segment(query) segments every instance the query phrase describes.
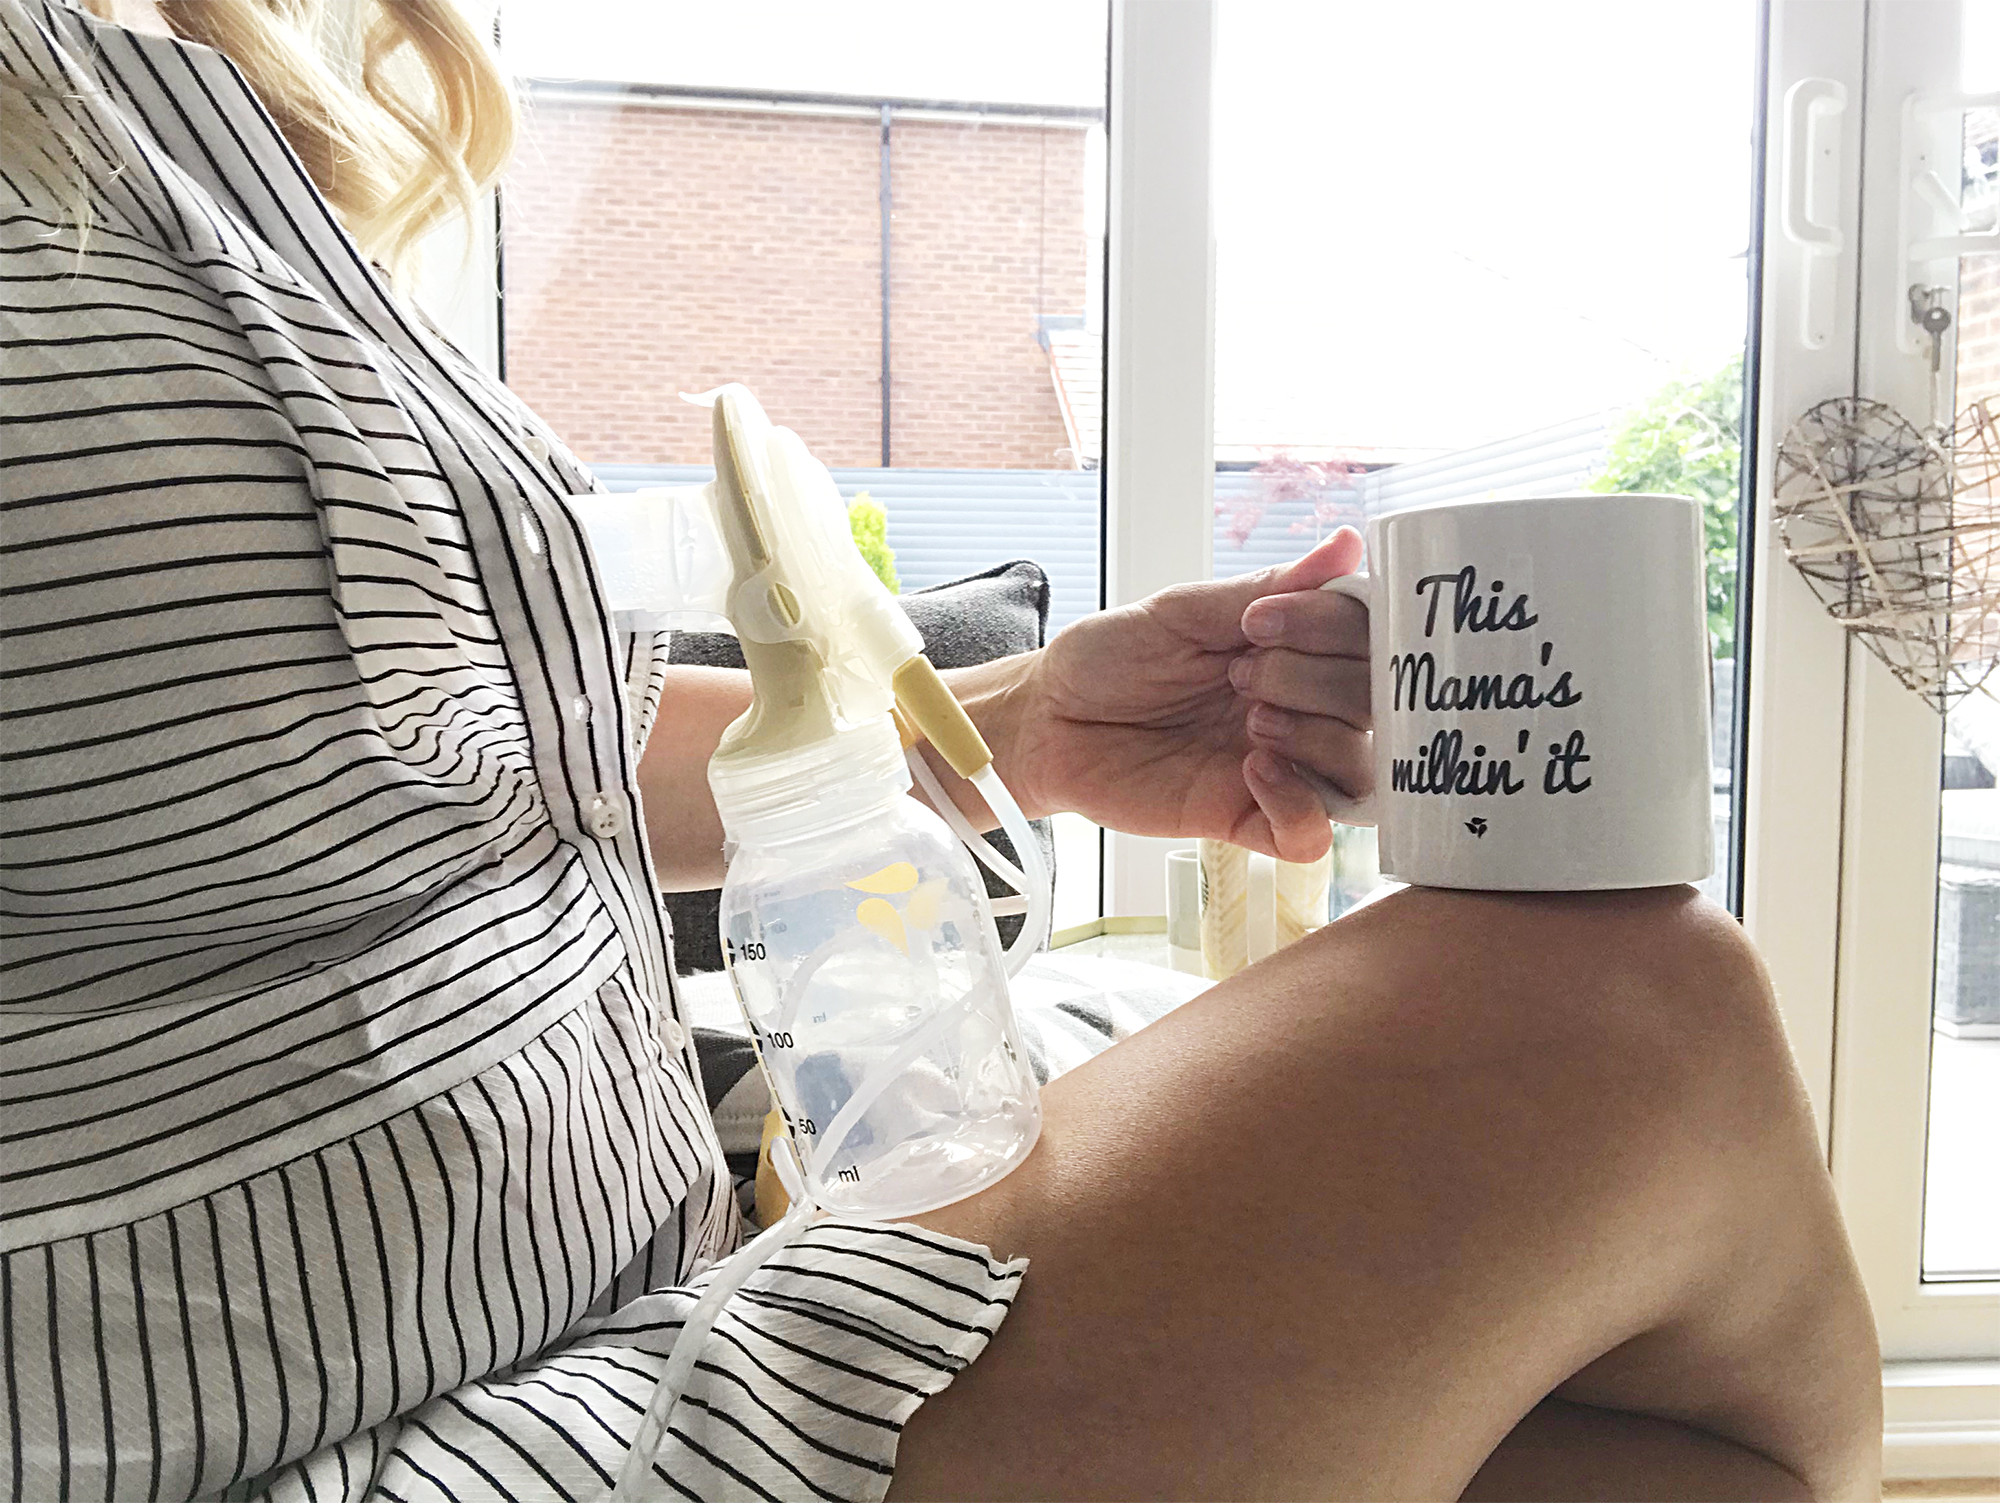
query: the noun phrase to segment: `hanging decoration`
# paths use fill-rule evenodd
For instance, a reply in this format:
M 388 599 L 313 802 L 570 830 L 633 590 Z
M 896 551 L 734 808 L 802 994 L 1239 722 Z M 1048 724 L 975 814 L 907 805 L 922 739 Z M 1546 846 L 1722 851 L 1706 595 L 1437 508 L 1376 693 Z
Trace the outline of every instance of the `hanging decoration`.
M 1941 713 L 1966 693 L 2000 685 L 2000 479 L 2000 403 L 1981 401 L 1962 413 L 1950 431 L 1926 435 L 1886 403 L 1839 397 L 1816 405 L 1792 426 L 1777 454 L 1775 519 L 1786 555 L 1832 614 L 1884 662 L 1895 676 Z

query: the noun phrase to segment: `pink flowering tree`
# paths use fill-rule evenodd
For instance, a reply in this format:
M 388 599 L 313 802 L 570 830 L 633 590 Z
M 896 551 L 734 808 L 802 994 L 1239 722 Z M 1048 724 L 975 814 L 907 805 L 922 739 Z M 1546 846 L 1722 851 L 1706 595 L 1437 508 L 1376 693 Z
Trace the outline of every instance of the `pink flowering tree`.
M 1226 533 L 1235 547 L 1241 550 L 1271 507 L 1302 501 L 1311 504 L 1311 520 L 1296 519 L 1287 530 L 1295 535 L 1311 534 L 1315 545 L 1342 525 L 1360 526 L 1363 514 L 1355 480 L 1362 472 L 1362 466 L 1346 459 L 1303 460 L 1283 449 L 1269 450 L 1251 472 L 1255 485 L 1242 495 L 1216 503 L 1217 516 L 1226 517 Z

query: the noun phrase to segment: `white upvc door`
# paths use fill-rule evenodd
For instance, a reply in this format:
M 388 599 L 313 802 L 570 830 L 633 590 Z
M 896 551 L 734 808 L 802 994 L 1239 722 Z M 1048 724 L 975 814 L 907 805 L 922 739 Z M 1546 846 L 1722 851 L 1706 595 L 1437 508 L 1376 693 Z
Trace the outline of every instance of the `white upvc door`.
M 1769 520 L 1776 451 L 1791 424 L 1818 401 L 1846 394 L 1891 404 L 1921 427 L 1933 420 L 1930 341 L 1910 326 L 1910 286 L 1938 286 L 1955 309 L 1958 260 L 1910 261 L 1909 241 L 1940 229 L 1916 182 L 1920 166 L 1958 193 L 1960 113 L 1931 106 L 1961 92 L 1967 9 L 1993 0 L 1775 0 L 1770 28 L 1766 235 L 1750 733 L 1744 921 L 1770 963 L 1792 1039 L 1828 1144 L 1829 1160 L 1883 1340 L 1890 1476 L 1956 1476 L 2000 1474 L 2000 1281 L 1925 1267 L 1926 1195 L 2000 1199 L 2000 1141 L 1946 1145 L 1987 1169 L 1925 1184 L 1930 1133 L 1967 1131 L 1968 1101 L 1933 1120 L 1933 985 L 1937 962 L 1942 718 L 1834 621 L 1783 557 Z M 1948 333 L 1939 353 L 1948 378 L 1956 349 Z
M 485 192 L 469 219 L 450 218 L 421 243 L 414 296 L 434 325 L 485 372 L 498 376 L 503 367 L 498 195 L 494 189 Z
M 1936 951 L 1942 719 L 1857 641 L 1848 644 L 1831 1161 L 1889 1358 L 2000 1362 L 2000 1281 L 1925 1276 L 1926 1146 L 1931 1115 L 1932 1005 Z M 1962 0 L 1879 0 L 1868 7 L 1854 354 L 1854 394 L 1888 403 L 1922 426 L 1933 419 L 1929 338 L 1911 338 L 1909 287 L 1940 284 L 1955 303 L 1958 259 L 1913 263 L 1906 256 L 1920 158 L 1945 169 L 1953 198 L 1958 192 L 1960 112 L 1928 107 L 1961 91 Z M 2000 1198 L 2000 1143 L 1992 1143 L 1987 1193 Z M 1939 353 L 1948 374 L 1955 344 L 1947 335 Z
M 2000 1361 L 2000 1283 L 1924 1278 L 1923 1252 L 1936 938 L 1943 721 L 1856 641 L 1848 645 L 1832 1164 L 1890 1358 Z M 1862 191 L 1853 391 L 1890 404 L 1921 425 L 1931 420 L 1930 342 L 1909 338 L 1909 286 L 1945 280 L 1956 297 L 1956 257 L 1941 265 L 1906 263 L 1901 242 L 1913 186 L 1910 133 L 1932 136 L 1933 159 L 1948 167 L 1954 197 L 1958 180 L 1958 120 L 1919 105 L 1959 91 L 1963 18 L 1960 0 L 1880 0 L 1869 7 L 1863 122 Z M 1991 1144 L 1994 1174 L 1987 1191 L 2000 1197 L 2000 1144 Z M 1948 336 L 1940 352 L 1947 369 L 1955 351 Z
M 1961 0 L 1770 0 L 1766 20 L 1759 340 L 1753 353 L 1757 419 L 1746 451 L 1759 507 L 1746 592 L 1749 681 L 1741 902 L 1745 925 L 1768 960 L 1884 1335 L 1892 1475 L 1993 1475 L 2000 1465 L 2000 1290 L 1975 1280 L 1924 1280 L 1922 1252 L 1938 847 L 1939 719 L 1836 623 L 1783 556 L 1770 523 L 1775 452 L 1792 422 L 1818 402 L 1845 394 L 1877 398 L 1926 418 L 1929 357 L 1905 335 L 1904 203 L 1904 103 L 1959 86 Z M 1114 438 L 1111 513 L 1107 573 L 1136 589 L 1150 558 L 1190 572 L 1200 509 L 1191 464 L 1173 479 L 1172 535 L 1129 527 L 1139 495 L 1120 488 Z M 1144 132 L 1184 128 L 1208 108 L 1202 19 L 1183 26 L 1173 65 L 1187 83 L 1176 120 L 1173 90 L 1153 92 L 1150 109 L 1114 98 L 1113 162 L 1145 156 Z M 1187 154 L 1179 203 L 1153 198 L 1162 218 L 1117 217 L 1121 231 L 1157 237 L 1150 251 L 1196 273 L 1212 230 L 1203 152 Z M 1112 319 L 1168 318 L 1190 335 L 1209 317 L 1210 289 L 1170 306 L 1151 301 L 1137 267 L 1123 267 L 1113 236 Z M 1209 414 L 1191 389 L 1171 404 L 1113 411 L 1127 422 L 1181 435 Z M 1158 912 L 1130 880 L 1110 885 L 1107 912 Z M 1119 3 L 1113 24 L 1143 30 L 1165 6 Z M 1113 390 L 1123 347 L 1113 334 Z M 1133 849 L 1129 870 L 1152 853 Z
M 1836 971 L 1841 865 L 1840 805 L 1848 645 L 1845 634 L 1783 557 L 1770 522 L 1775 449 L 1790 420 L 1815 404 L 1853 390 L 1866 0 L 1774 0 L 1767 14 L 1760 325 L 1756 357 L 1757 419 L 1743 461 L 1755 477 L 1757 524 L 1748 583 L 1749 697 L 1741 913 L 1772 974 L 1788 1033 L 1825 1142 L 1833 1112 Z

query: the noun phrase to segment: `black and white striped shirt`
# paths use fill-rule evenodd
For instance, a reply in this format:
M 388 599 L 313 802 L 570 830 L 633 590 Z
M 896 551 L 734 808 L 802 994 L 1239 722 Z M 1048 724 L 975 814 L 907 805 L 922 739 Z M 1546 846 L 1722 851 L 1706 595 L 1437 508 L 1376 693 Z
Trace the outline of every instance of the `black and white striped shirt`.
M 12 1496 L 191 1496 L 271 1472 L 300 1496 L 580 1496 L 607 1476 L 679 1318 L 681 1289 L 738 1237 L 731 1193 L 674 995 L 668 941 L 640 825 L 634 770 L 664 679 L 660 642 L 614 636 L 565 497 L 592 481 L 528 412 L 408 312 L 356 250 L 236 71 L 211 51 L 98 23 L 56 0 L 0 0 L 0 63 L 72 146 L 89 184 L 88 230 L 67 219 L 61 159 L 0 161 L 0 1147 L 0 1374 Z M 734 1385 L 691 1400 L 672 1473 L 682 1493 L 880 1495 L 902 1416 L 975 1353 L 1004 1311 L 1020 1269 L 935 1237 L 831 1226 L 783 1258 L 716 1338 Z

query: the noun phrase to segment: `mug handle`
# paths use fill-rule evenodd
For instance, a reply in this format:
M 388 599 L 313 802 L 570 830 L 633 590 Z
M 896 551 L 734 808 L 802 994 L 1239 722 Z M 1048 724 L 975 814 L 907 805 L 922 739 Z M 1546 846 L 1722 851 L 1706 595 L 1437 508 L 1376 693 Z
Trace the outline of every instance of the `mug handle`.
M 1294 769 L 1318 794 L 1329 816 L 1340 823 L 1361 827 L 1373 827 L 1377 822 L 1379 807 L 1376 793 L 1359 800 L 1350 796 L 1324 776 L 1310 769 L 1294 764 Z M 1357 601 L 1372 612 L 1373 576 L 1360 573 L 1350 573 L 1327 581 L 1320 589 L 1344 595 Z

